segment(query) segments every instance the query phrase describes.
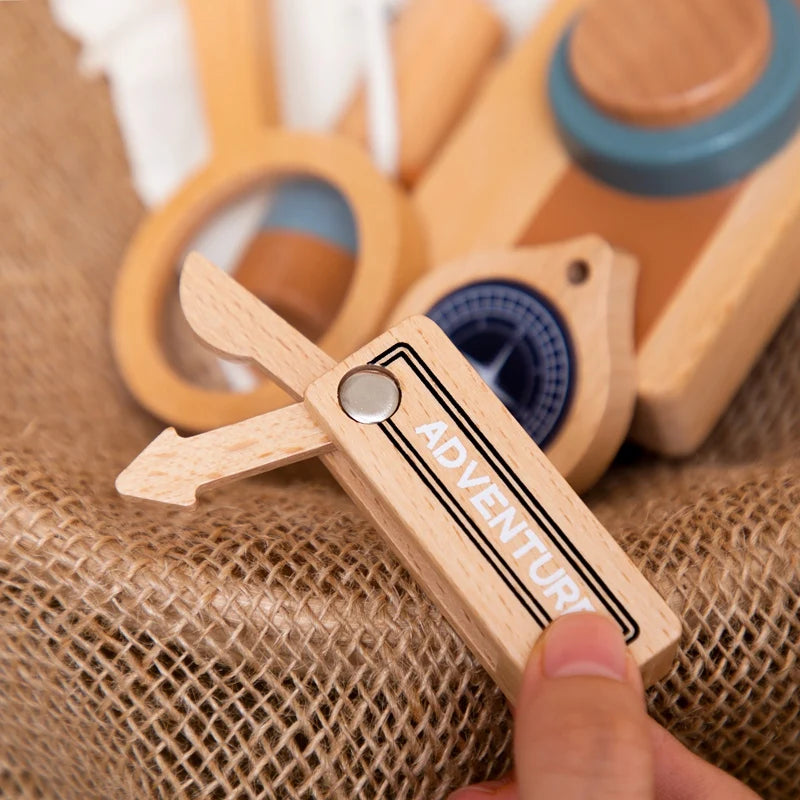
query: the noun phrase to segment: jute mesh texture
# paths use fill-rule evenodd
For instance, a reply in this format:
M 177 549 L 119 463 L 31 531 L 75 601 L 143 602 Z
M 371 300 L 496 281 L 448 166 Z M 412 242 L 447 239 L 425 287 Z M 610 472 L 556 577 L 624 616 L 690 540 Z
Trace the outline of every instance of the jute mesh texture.
M 0 796 L 16 798 L 439 798 L 467 782 L 502 775 L 510 766 L 511 718 L 499 691 L 351 503 L 317 464 L 305 465 L 212 493 L 192 513 L 123 501 L 113 491 L 114 476 L 161 428 L 127 396 L 112 363 L 107 333 L 109 298 L 120 257 L 143 212 L 135 200 L 104 82 L 78 75 L 76 46 L 54 28 L 43 0 L 0 4 L 0 644 Z M 795 798 L 800 787 L 798 564 L 800 532 L 800 308 L 794 309 L 706 446 L 691 460 L 666 463 L 629 447 L 587 501 L 685 623 L 681 652 L 673 672 L 649 693 L 650 712 L 695 751 L 740 777 L 767 798 Z

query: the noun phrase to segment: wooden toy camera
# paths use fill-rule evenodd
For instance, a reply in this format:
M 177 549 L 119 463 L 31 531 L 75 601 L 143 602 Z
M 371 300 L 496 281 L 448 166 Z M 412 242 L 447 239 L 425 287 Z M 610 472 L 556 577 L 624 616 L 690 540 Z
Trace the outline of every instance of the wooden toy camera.
M 800 9 L 794 0 L 556 0 L 528 37 L 501 63 L 415 192 L 415 204 L 426 228 L 429 264 L 442 264 L 482 250 L 543 244 L 593 232 L 637 259 L 640 268 L 635 303 L 635 333 L 638 373 L 633 438 L 660 452 L 678 456 L 693 451 L 710 431 L 800 290 Z M 442 298 L 428 296 L 429 307 Z

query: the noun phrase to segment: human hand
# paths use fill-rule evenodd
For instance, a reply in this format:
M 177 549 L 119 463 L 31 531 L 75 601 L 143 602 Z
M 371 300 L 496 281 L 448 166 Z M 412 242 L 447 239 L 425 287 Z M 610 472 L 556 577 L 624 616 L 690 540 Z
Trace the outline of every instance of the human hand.
M 615 623 L 594 613 L 562 616 L 550 626 L 536 644 L 526 669 L 516 709 L 514 746 L 515 774 L 507 779 L 460 789 L 450 796 L 452 800 L 584 800 L 758 800 L 757 795 L 730 776 L 691 753 L 647 715 L 641 677 Z

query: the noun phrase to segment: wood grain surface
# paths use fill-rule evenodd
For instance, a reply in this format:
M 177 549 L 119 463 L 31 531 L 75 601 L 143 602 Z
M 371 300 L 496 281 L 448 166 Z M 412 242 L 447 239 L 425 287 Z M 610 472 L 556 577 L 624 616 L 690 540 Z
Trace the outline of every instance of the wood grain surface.
M 161 502 L 187 506 L 194 505 L 198 490 L 209 488 L 331 451 L 335 444 L 311 419 L 304 405 L 297 403 L 279 410 L 188 438 L 180 437 L 173 428 L 166 429 L 117 477 L 116 486 L 118 492 Z
M 407 187 L 415 183 L 468 104 L 496 54 L 503 35 L 503 26 L 487 0 L 412 0 L 403 7 L 393 26 L 392 41 L 396 91 L 399 148 L 397 176 Z M 269 230 L 257 233 L 235 270 L 235 277 L 287 317 L 308 336 L 317 340 L 331 325 L 340 309 L 354 271 L 355 259 L 345 251 L 302 232 Z M 351 138 L 369 151 L 366 91 L 361 85 L 333 129 L 336 134 Z
M 595 0 L 581 14 L 572 35 L 569 52 L 571 67 L 582 90 L 595 104 L 613 117 L 633 124 L 664 126 L 689 123 L 716 113 L 742 96 L 755 82 L 768 59 L 771 42 L 770 15 L 764 0 Z
M 276 385 L 265 382 L 249 393 L 206 390 L 178 372 L 167 357 L 162 340 L 162 311 L 175 284 L 175 269 L 197 231 L 216 210 L 276 174 L 308 174 L 341 188 L 353 208 L 359 232 L 359 255 L 343 301 L 331 325 L 318 340 L 320 347 L 340 359 L 381 329 L 382 323 L 400 295 L 423 270 L 424 242 L 420 223 L 408 199 L 371 165 L 365 153 L 354 143 L 341 138 L 267 129 L 242 140 L 239 147 L 216 155 L 210 164 L 186 183 L 166 204 L 145 218 L 128 247 L 114 291 L 111 324 L 112 340 L 118 365 L 131 392 L 149 411 L 168 423 L 194 432 L 234 422 L 285 405 L 289 398 Z
M 181 274 L 180 287 L 181 305 L 187 320 L 194 331 L 205 343 L 222 355 L 231 356 L 260 366 L 282 387 L 291 395 L 301 396 L 309 384 L 320 375 L 333 368 L 336 362 L 314 345 L 281 317 L 240 284 L 196 251 L 187 257 Z
M 532 645 L 552 618 L 578 610 L 593 610 L 617 619 L 648 685 L 670 670 L 680 632 L 680 622 L 540 450 L 533 445 L 510 414 L 432 320 L 416 316 L 393 328 L 314 383 L 306 392 L 306 404 L 359 476 L 361 485 L 344 485 L 350 495 L 380 530 L 513 703 Z M 349 419 L 336 400 L 338 383 L 350 369 L 370 361 L 386 366 L 400 385 L 402 402 L 388 423 L 364 425 Z
M 326 240 L 293 230 L 270 229 L 256 232 L 234 274 L 236 280 L 276 311 L 311 340 L 320 339 L 333 322 L 341 306 L 353 275 L 356 259 L 350 252 Z
M 175 284 L 175 270 L 195 237 L 209 219 L 234 200 L 280 176 L 302 175 L 333 185 L 347 198 L 357 222 L 359 246 L 355 267 L 340 271 L 329 287 L 332 293 L 347 287 L 339 303 L 324 307 L 333 317 L 319 338 L 320 347 L 341 358 L 377 332 L 395 301 L 421 271 L 425 262 L 423 231 L 407 196 L 377 171 L 362 148 L 345 138 L 287 131 L 270 125 L 277 120 L 276 106 L 263 61 L 269 61 L 268 20 L 269 3 L 258 0 L 233 0 L 223 3 L 210 0 L 187 0 L 213 135 L 213 152 L 209 163 L 189 178 L 168 201 L 145 217 L 126 250 L 112 300 L 111 336 L 118 367 L 131 393 L 149 412 L 184 430 L 197 431 L 225 425 L 286 404 L 288 396 L 275 385 L 265 381 L 248 393 L 205 389 L 178 371 L 168 356 L 163 341 L 163 313 Z M 296 289 L 286 286 L 287 300 Z M 312 324 L 321 325 L 318 314 Z

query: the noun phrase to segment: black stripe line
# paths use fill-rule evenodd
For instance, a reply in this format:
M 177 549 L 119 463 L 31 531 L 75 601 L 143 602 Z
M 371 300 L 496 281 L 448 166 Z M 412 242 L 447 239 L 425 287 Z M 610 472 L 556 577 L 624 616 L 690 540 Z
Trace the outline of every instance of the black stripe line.
M 476 547 L 515 596 L 543 629 L 553 619 L 532 592 L 509 566 L 480 528 L 468 514 L 464 512 L 460 505 L 441 480 L 419 454 L 395 424 L 390 419 L 387 423 L 382 423 L 381 427 L 425 485 L 437 496 L 456 523 L 472 543 Z M 446 503 L 431 484 L 432 480 L 451 503 Z M 392 433 L 383 428 L 385 424 L 401 442 L 393 438 Z M 528 604 L 523 595 L 532 603 L 535 609 Z M 458 511 L 464 519 L 458 519 Z M 486 550 L 490 551 L 494 558 L 490 557 Z
M 408 343 L 397 343 L 373 359 L 371 363 L 387 366 L 399 359 L 403 360 L 452 417 L 459 429 L 502 478 L 528 513 L 549 537 L 557 548 L 621 627 L 628 643 L 633 641 L 640 635 L 640 628 L 633 617 L 614 595 L 606 584 L 555 522 L 540 502 L 513 471 L 494 446 L 478 429 L 469 416 L 414 349 Z M 415 449 L 408 443 L 410 450 L 416 453 Z M 392 441 L 399 451 L 397 443 Z M 384 433 L 388 434 L 383 425 Z

